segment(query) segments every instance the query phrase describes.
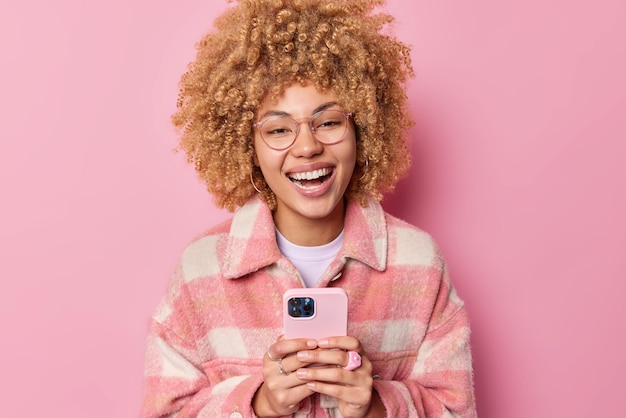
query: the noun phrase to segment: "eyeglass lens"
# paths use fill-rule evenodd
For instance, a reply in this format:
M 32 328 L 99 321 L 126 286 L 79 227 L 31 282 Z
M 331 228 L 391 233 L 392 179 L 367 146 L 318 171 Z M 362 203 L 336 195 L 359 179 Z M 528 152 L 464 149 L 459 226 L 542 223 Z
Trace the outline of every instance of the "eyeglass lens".
M 295 140 L 298 134 L 302 120 L 299 122 L 288 116 L 272 116 L 260 123 L 259 131 L 263 140 L 271 147 L 277 149 L 283 149 L 289 147 Z M 314 115 L 309 121 L 309 127 L 315 138 L 319 141 L 325 144 L 330 144 L 338 142 L 342 139 L 346 131 L 348 123 L 348 115 L 339 110 L 324 110 Z

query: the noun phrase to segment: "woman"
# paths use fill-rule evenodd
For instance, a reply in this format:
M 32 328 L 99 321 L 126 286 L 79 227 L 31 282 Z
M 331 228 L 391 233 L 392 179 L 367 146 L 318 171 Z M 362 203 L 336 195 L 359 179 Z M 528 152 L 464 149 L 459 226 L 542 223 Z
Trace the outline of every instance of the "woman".
M 216 29 L 198 44 L 198 56 L 182 79 L 175 124 L 182 129 L 181 146 L 219 205 L 236 211 L 233 218 L 198 237 L 184 251 L 164 299 L 151 322 L 146 359 L 146 383 L 142 416 L 263 417 L 421 417 L 476 416 L 472 385 L 469 326 L 463 303 L 455 294 L 436 246 L 426 233 L 385 213 L 378 202 L 384 193 L 391 190 L 410 164 L 405 135 L 412 122 L 407 114 L 404 84 L 412 73 L 407 46 L 380 31 L 392 18 L 372 11 L 383 0 L 242 0 L 216 20 Z M 282 294 L 295 287 L 342 287 L 350 297 L 348 335 L 317 339 L 283 339 Z

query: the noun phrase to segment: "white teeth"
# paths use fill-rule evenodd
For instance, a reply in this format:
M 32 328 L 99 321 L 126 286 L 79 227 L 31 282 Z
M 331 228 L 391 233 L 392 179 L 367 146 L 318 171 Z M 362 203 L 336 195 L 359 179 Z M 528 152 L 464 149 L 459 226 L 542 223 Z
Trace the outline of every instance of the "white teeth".
M 314 180 L 327 175 L 332 171 L 328 168 L 320 169 L 308 172 L 294 173 L 289 175 L 290 178 L 294 180 Z

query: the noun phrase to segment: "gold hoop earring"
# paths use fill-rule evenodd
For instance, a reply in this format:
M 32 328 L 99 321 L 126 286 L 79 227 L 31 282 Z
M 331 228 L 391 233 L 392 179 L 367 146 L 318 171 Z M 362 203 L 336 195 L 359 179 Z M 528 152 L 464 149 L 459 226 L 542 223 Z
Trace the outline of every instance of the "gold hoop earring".
M 262 193 L 256 186 L 253 179 L 252 172 L 250 174 L 250 180 L 253 187 L 260 195 Z
M 361 178 L 360 176 L 361 181 L 365 176 L 366 172 L 366 170 L 369 166 L 369 159 L 366 158 L 365 163 L 365 165 L 361 168 L 362 172 L 363 172 Z

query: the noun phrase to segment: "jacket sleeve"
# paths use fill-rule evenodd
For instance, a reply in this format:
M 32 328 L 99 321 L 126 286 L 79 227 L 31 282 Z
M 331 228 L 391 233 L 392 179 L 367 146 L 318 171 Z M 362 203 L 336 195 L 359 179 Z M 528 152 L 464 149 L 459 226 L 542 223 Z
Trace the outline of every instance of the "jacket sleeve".
M 178 417 L 215 416 L 217 411 L 224 411 L 218 416 L 227 416 L 236 411 L 247 417 L 253 417 L 252 398 L 262 382 L 262 374 L 240 374 L 211 385 L 206 373 L 203 359 L 194 339 L 194 317 L 189 313 L 191 305 L 181 285 L 182 276 L 180 266 L 174 274 L 165 297 L 150 322 L 147 341 L 144 375 L 144 395 L 140 414 L 141 418 L 164 417 Z
M 462 301 L 458 298 L 447 277 L 444 264 L 442 261 L 440 286 L 433 295 L 434 302 L 425 336 L 418 348 L 412 369 L 407 379 L 402 381 L 386 380 L 375 380 L 374 385 L 386 408 L 388 417 L 448 418 L 453 417 L 476 418 L 476 411 L 473 384 L 469 321 Z

